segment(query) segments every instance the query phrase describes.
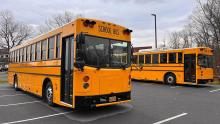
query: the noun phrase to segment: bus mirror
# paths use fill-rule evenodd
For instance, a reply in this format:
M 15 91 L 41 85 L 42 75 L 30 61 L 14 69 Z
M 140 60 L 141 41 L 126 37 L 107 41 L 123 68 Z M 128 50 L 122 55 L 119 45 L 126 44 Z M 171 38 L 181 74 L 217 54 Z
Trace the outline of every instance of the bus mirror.
M 132 62 L 133 60 L 134 56 L 133 58 L 134 49 L 132 43 L 131 45 L 131 58 Z
M 81 33 L 77 35 L 76 38 L 77 43 L 79 43 L 84 44 L 85 40 L 85 35 L 82 33 Z
M 80 69 L 78 70 L 82 71 L 84 70 L 85 62 L 84 61 L 77 61 L 74 63 L 74 67 Z

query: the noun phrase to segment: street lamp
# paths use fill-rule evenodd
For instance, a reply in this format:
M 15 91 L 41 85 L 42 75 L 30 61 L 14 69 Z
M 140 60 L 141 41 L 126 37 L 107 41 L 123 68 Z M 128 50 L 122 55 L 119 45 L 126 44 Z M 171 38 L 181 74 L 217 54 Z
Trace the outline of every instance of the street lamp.
M 157 48 L 157 18 L 156 14 L 152 14 L 150 15 L 154 16 L 155 22 L 155 48 Z

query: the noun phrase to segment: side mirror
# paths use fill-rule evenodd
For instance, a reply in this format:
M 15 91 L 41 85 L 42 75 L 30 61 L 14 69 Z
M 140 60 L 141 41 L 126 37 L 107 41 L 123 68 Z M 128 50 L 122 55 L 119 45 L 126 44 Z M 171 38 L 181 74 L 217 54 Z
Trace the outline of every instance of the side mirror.
M 131 58 L 132 62 L 134 58 L 133 56 L 134 50 L 132 43 L 131 46 Z
M 80 69 L 78 70 L 82 71 L 84 70 L 85 62 L 84 61 L 77 61 L 74 63 L 74 67 Z
M 84 44 L 85 42 L 85 35 L 82 33 L 81 33 L 77 35 L 76 38 L 76 42 L 79 43 Z

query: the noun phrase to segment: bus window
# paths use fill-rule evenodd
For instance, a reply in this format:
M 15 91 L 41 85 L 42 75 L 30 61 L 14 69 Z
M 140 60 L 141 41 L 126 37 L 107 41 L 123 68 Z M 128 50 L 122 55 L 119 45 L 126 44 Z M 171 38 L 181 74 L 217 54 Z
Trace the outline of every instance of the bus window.
M 23 58 L 22 54 L 23 56 L 23 48 L 21 48 L 20 51 L 20 62 L 22 62 Z
M 31 46 L 28 46 L 27 49 L 27 61 L 30 61 L 30 54 Z
M 153 54 L 153 64 L 158 64 L 158 60 L 159 56 L 158 54 Z
M 58 34 L 56 38 L 56 58 L 60 58 L 60 34 Z
M 54 59 L 54 45 L 55 37 L 50 37 L 52 38 L 49 38 L 48 42 L 49 46 L 48 53 L 48 58 L 50 59 Z
M 42 41 L 42 45 L 41 43 L 42 47 L 42 50 L 41 55 L 42 53 L 41 57 L 42 55 L 42 60 L 46 60 L 47 56 L 46 58 L 47 45 L 47 40 Z
M 40 45 L 41 45 L 39 41 L 36 46 L 36 60 L 41 60 L 41 56 L 40 51 L 41 53 Z
M 182 53 L 178 53 L 178 63 L 182 63 Z
M 28 48 L 24 47 L 24 58 L 23 59 L 25 63 L 27 60 L 27 49 Z
M 31 61 L 35 61 L 35 44 L 32 44 L 31 47 Z
M 169 63 L 176 63 L 176 53 L 169 53 Z
M 146 55 L 145 56 L 145 64 L 150 64 L 151 62 L 151 56 L 152 55 L 148 54 Z
M 144 64 L 144 55 L 139 55 L 139 64 Z
M 137 64 L 137 55 L 134 55 L 133 58 L 132 62 L 133 64 Z
M 19 62 L 19 50 L 17 50 L 17 61 L 15 62 Z
M 167 54 L 166 53 L 162 53 L 161 55 L 160 53 L 160 63 L 167 63 Z

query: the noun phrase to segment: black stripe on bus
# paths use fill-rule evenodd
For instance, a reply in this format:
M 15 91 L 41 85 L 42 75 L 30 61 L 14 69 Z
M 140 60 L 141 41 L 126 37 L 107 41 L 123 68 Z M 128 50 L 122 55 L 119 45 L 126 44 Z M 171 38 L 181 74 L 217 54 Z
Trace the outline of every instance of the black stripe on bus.
M 181 70 L 142 70 L 136 69 L 132 69 L 132 71 L 162 71 L 173 72 L 177 71 L 175 72 L 185 72 Z
M 32 67 L 30 68 L 35 67 L 33 68 L 38 67 L 62 67 L 59 65 L 55 65 L 53 66 L 25 66 L 13 67 L 9 67 L 12 68 L 25 68 Z
M 36 73 L 22 72 L 17 72 L 13 71 L 9 71 L 7 72 L 19 73 L 26 74 L 39 75 L 49 76 L 53 76 L 60 77 L 62 75 L 49 74 L 42 74 Z

